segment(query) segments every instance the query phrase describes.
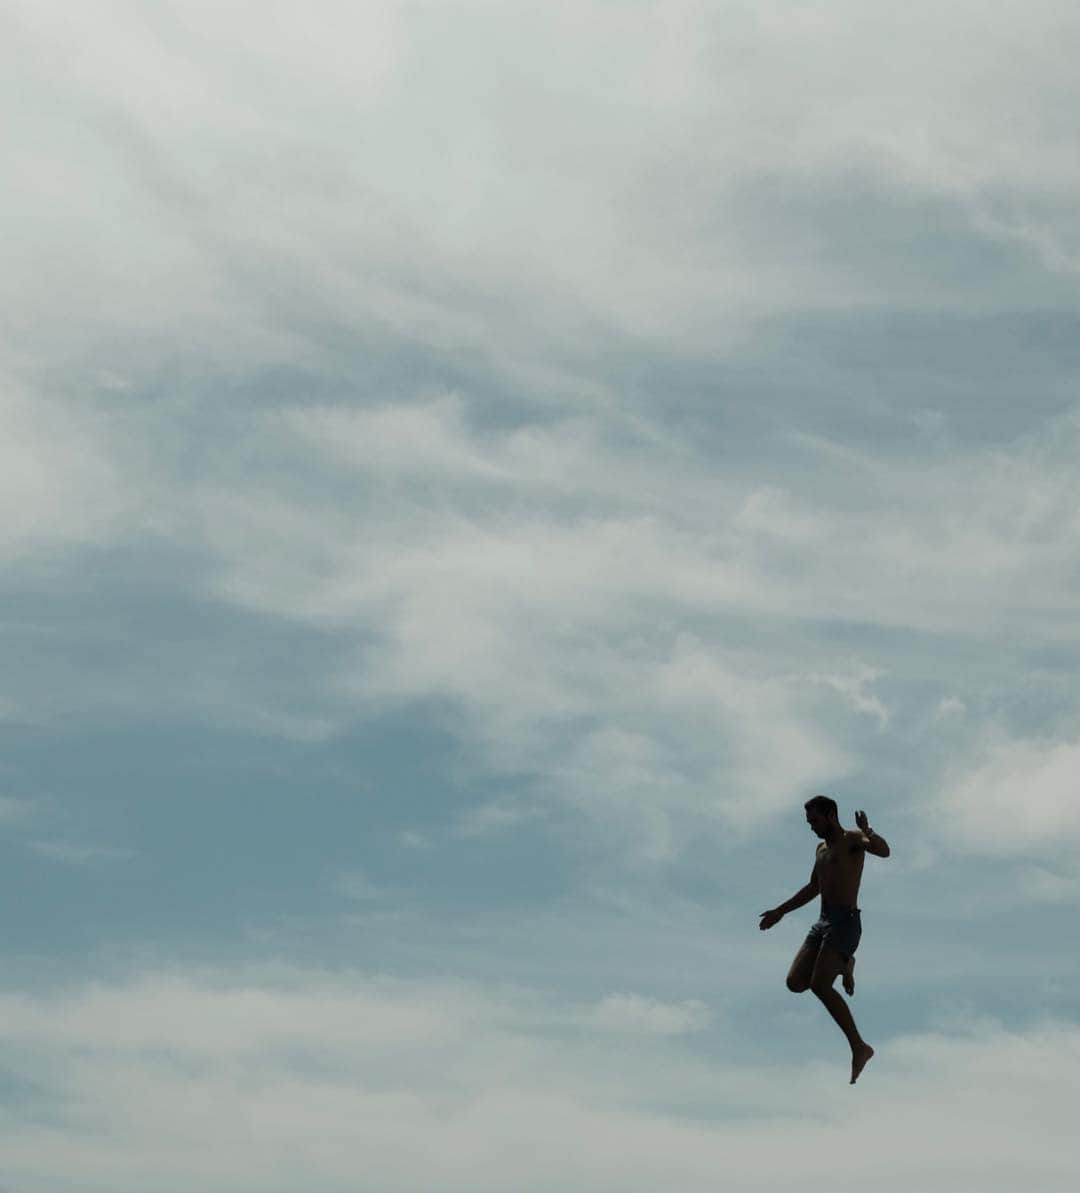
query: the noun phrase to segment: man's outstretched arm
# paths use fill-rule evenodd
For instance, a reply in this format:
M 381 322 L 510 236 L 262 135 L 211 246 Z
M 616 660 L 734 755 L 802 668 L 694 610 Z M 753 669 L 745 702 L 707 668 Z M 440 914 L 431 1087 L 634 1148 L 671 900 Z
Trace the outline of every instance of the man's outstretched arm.
M 885 858 L 889 857 L 891 852 L 888 843 L 869 826 L 868 818 L 865 811 L 856 811 L 856 822 L 861 833 L 863 846 L 866 851 L 880 857 Z
M 788 900 L 777 907 L 761 914 L 761 920 L 759 927 L 763 930 L 770 928 L 780 921 L 784 915 L 812 901 L 819 894 L 819 887 L 815 868 L 809 883 Z

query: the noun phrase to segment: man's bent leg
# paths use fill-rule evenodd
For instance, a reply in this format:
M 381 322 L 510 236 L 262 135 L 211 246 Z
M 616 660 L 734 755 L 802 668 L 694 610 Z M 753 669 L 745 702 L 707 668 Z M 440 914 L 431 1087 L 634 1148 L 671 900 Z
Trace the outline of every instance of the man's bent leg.
M 800 948 L 793 961 L 788 973 L 786 981 L 787 987 L 790 991 L 801 993 L 810 989 L 814 968 L 820 949 L 820 943 L 808 939 Z

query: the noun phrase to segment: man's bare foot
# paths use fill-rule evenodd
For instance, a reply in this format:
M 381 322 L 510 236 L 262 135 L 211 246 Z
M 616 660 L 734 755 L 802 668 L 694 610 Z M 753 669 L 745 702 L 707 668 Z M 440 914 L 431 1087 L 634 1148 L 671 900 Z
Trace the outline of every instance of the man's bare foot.
M 842 979 L 843 987 L 848 996 L 852 996 L 855 990 L 854 973 L 855 960 L 854 957 L 849 957 L 842 972 Z
M 852 1052 L 852 1067 L 850 1084 L 854 1084 L 866 1064 L 874 1056 L 874 1049 L 865 1043 L 858 1049 Z

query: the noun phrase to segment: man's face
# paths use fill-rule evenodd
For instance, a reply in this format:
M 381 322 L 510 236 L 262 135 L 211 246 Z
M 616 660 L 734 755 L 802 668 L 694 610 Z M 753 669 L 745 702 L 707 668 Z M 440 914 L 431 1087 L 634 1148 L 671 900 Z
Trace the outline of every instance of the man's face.
M 817 811 L 811 810 L 806 810 L 806 820 L 811 830 L 818 836 L 822 838 L 825 837 L 828 824 L 828 818 L 823 814 Z

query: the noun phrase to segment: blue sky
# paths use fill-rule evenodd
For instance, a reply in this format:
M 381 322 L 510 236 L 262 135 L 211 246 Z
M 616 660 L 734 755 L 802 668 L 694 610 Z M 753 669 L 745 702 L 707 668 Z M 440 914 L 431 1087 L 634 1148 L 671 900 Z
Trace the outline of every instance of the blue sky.
M 1080 1026 L 1074 916 L 1080 898 L 1077 659 L 1080 248 L 1075 11 L 1068 4 L 582 3 L 16 3 L 1 14 L 6 102 L 1 460 L 0 878 L 7 908 L 0 993 L 0 1182 L 21 1193 L 446 1191 L 790 1189 L 1071 1190 Z M 814 854 L 801 803 L 819 789 L 835 796 L 847 825 L 863 807 L 894 852 L 867 865 L 855 1016 L 878 1056 L 851 1090 L 844 1039 L 818 1003 L 783 986 L 812 908 L 761 934 L 757 916 L 805 883 Z

